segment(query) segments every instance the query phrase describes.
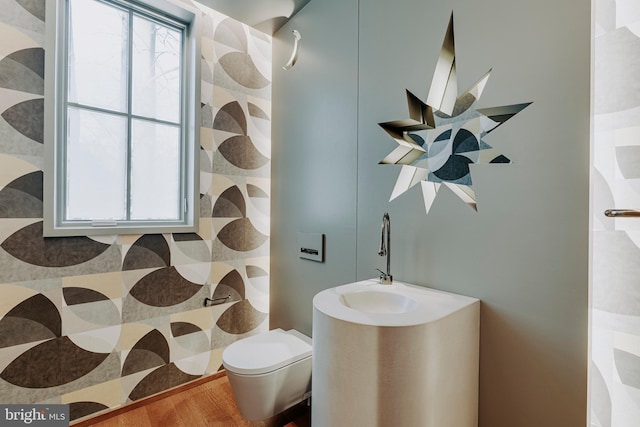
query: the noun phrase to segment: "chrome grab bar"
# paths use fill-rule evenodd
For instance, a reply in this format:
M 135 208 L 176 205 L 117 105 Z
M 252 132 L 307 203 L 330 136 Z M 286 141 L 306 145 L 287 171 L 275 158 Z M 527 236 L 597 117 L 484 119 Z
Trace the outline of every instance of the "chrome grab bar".
M 608 209 L 603 213 L 608 217 L 640 217 L 640 210 L 628 209 Z

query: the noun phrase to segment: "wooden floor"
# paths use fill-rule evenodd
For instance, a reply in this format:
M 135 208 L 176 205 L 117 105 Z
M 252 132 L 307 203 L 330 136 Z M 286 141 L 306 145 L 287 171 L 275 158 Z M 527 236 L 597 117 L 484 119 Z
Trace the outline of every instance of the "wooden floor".
M 75 427 L 201 427 L 217 426 L 224 427 L 242 426 L 261 427 L 310 427 L 310 409 L 305 402 L 291 408 L 284 413 L 265 421 L 253 422 L 244 419 L 240 415 L 232 395 L 231 389 L 226 375 L 218 375 L 211 380 L 205 381 L 200 380 L 197 385 L 189 388 L 181 387 L 175 393 L 169 392 L 143 402 L 120 409 L 72 424 Z

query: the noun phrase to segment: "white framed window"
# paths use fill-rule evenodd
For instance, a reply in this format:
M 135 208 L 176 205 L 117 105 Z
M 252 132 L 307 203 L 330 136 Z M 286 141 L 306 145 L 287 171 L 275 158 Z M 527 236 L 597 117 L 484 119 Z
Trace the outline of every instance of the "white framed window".
M 197 231 L 199 212 L 199 132 L 200 66 L 198 12 L 189 6 L 162 0 L 129 1 L 125 0 L 55 0 L 55 8 L 47 8 L 48 36 L 45 97 L 45 177 L 44 224 L 45 236 L 182 232 Z

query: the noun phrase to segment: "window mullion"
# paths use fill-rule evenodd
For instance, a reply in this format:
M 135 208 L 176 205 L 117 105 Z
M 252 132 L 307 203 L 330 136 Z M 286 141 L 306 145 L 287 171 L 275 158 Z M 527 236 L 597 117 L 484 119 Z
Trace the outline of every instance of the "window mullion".
M 133 27 L 133 12 L 129 10 L 129 18 L 128 51 L 128 67 L 127 98 L 127 132 L 126 163 L 126 171 L 127 175 L 126 184 L 126 215 L 127 221 L 131 221 L 131 180 L 132 174 L 131 169 L 132 143 L 133 97 L 132 95 L 133 91 L 133 40 L 134 36 Z
M 180 118 L 181 122 L 180 145 L 180 178 L 181 182 L 180 191 L 180 202 L 179 210 L 181 220 L 186 217 L 188 208 L 186 205 L 187 187 L 186 164 L 188 152 L 186 145 L 189 137 L 187 124 L 188 120 L 188 113 L 186 105 L 188 97 L 186 95 L 188 92 L 187 84 L 186 67 L 182 66 L 180 70 L 181 104 Z M 182 34 L 181 55 L 183 64 L 188 64 L 187 51 L 187 29 L 183 27 Z
M 63 180 L 62 185 L 58 185 L 57 188 L 60 193 L 56 208 L 58 216 L 64 220 L 68 218 L 67 196 L 68 192 L 67 145 L 66 143 L 68 134 L 68 111 L 69 107 L 68 103 L 69 81 L 69 50 L 71 34 L 70 24 L 71 18 L 71 4 L 67 1 L 65 4 L 65 15 L 63 31 L 63 42 L 61 46 L 61 50 L 64 60 L 63 59 L 64 66 L 61 71 L 62 90 L 61 91 L 60 102 L 56 104 L 56 108 L 60 108 L 61 116 L 57 138 L 65 142 L 56 146 L 60 151 L 60 155 L 56 159 L 56 166 L 60 171 L 59 177 Z

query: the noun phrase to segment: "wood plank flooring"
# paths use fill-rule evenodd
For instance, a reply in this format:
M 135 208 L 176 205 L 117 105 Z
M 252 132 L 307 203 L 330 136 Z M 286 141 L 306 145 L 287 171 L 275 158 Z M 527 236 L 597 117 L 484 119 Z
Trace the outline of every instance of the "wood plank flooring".
M 304 402 L 291 408 L 283 413 L 265 421 L 255 422 L 248 421 L 240 416 L 226 375 L 213 375 L 211 380 L 205 381 L 199 380 L 196 385 L 179 388 L 175 391 L 170 391 L 130 406 L 72 424 L 73 427 L 218 427 L 284 427 L 310 427 L 310 409 Z

